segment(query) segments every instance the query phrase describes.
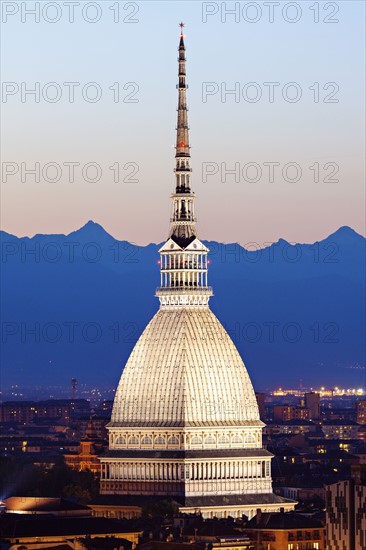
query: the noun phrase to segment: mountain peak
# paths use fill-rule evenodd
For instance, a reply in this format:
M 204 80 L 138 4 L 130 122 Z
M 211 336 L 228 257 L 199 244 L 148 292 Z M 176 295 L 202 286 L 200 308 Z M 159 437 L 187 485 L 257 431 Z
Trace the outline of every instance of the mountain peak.
M 111 237 L 111 235 L 99 224 L 93 221 L 94 220 L 90 220 L 86 223 L 80 228 L 70 233 L 68 236 L 79 234 L 86 235 L 96 237 L 104 237 L 106 236 Z
M 355 230 L 348 226 L 341 226 L 327 237 L 323 240 L 336 239 L 334 240 L 341 239 L 356 239 L 361 238 L 363 241 L 364 237 L 355 231 Z

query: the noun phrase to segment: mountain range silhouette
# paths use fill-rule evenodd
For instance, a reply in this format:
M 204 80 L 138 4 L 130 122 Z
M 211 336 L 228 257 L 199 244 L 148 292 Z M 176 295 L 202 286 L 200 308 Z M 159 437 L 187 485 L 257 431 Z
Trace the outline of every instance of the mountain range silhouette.
M 66 235 L 41 235 L 20 238 L 1 231 L 2 258 L 1 281 L 2 353 L 1 383 L 4 387 L 13 384 L 68 385 L 72 376 L 89 385 L 116 385 L 124 365 L 137 339 L 160 304 L 153 294 L 159 283 L 158 244 L 140 246 L 113 238 L 97 223 L 90 221 L 78 230 Z M 209 284 L 213 286 L 214 294 L 209 305 L 228 331 L 242 356 L 254 384 L 257 390 L 281 386 L 328 386 L 365 387 L 365 238 L 348 227 L 342 227 L 324 239 L 314 244 L 292 244 L 282 239 L 261 249 L 255 242 L 243 246 L 233 243 L 204 242 L 210 249 Z

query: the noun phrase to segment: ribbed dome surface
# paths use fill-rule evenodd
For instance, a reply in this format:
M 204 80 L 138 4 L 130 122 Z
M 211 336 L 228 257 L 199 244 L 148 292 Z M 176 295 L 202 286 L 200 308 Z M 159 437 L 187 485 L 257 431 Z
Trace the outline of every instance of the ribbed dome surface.
M 161 308 L 149 323 L 136 344 L 124 369 L 115 397 L 111 421 L 113 426 L 185 426 L 236 425 L 257 426 L 261 425 L 256 399 L 250 379 L 242 360 L 233 342 L 219 321 L 210 309 L 179 308 L 175 309 Z

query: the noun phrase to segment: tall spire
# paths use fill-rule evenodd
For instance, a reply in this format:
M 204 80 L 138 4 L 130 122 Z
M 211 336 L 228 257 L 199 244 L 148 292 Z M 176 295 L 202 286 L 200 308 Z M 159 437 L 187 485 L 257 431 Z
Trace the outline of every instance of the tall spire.
M 177 87 L 178 91 L 178 108 L 177 129 L 176 152 L 176 159 L 186 158 L 190 158 L 189 135 L 186 94 L 187 87 L 186 82 L 186 64 L 185 51 L 184 36 L 182 32 L 185 23 L 180 23 L 181 31 L 180 37 L 178 62 L 179 66 L 178 71 L 178 83 Z M 177 168 L 178 166 L 178 159 L 177 161 Z
M 176 162 L 175 173 L 176 180 L 175 191 L 172 195 L 172 212 L 170 233 L 168 240 L 160 250 L 160 262 L 161 284 L 156 293 L 160 300 L 161 307 L 174 307 L 178 306 L 191 307 L 207 307 L 209 298 L 212 294 L 211 288 L 207 286 L 207 255 L 209 250 L 197 237 L 194 209 L 195 194 L 191 191 L 191 175 L 189 133 L 186 95 L 188 87 L 186 83 L 186 62 L 183 30 L 184 24 L 180 23 L 181 30 L 178 51 L 178 100 L 175 155 Z
M 175 155 L 176 161 L 175 174 L 176 172 L 176 189 L 175 193 L 172 197 L 173 201 L 173 211 L 171 231 L 170 236 L 180 244 L 187 245 L 196 235 L 194 212 L 194 193 L 191 192 L 191 178 L 190 155 L 188 113 L 186 93 L 188 87 L 186 83 L 186 65 L 185 48 L 183 31 L 184 23 L 180 23 L 181 31 L 178 52 L 178 100 Z

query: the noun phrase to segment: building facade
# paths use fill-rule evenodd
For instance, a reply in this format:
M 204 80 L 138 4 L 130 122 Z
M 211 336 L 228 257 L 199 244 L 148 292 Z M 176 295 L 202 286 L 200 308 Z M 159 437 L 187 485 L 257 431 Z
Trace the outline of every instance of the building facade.
M 255 545 L 255 550 L 329 550 L 325 545 L 325 528 L 320 521 L 297 514 L 286 513 L 282 511 L 279 513 L 262 513 L 259 509 L 256 516 L 250 520 L 245 530 Z
M 283 405 L 274 405 L 273 410 L 273 418 L 274 422 L 280 421 L 281 422 L 296 420 L 310 420 L 310 411 L 308 408 L 295 406 Z
M 308 408 L 310 412 L 310 414 L 309 418 L 312 420 L 319 420 L 320 418 L 320 394 L 316 392 L 308 392 L 306 393 L 305 394 L 305 404 L 306 408 Z
M 338 421 L 334 420 L 336 421 L 323 422 L 321 427 L 325 437 L 331 439 L 341 439 L 350 440 L 357 439 L 358 435 L 359 427 L 357 423 L 352 421 Z
M 357 423 L 362 425 L 366 425 L 366 399 L 362 399 L 364 400 L 359 400 L 357 403 Z
M 366 547 L 366 466 L 362 465 L 353 467 L 353 474 L 352 479 L 341 481 L 326 487 L 326 546 L 327 550 L 364 550 Z
M 254 515 L 257 508 L 274 511 L 282 506 L 292 510 L 294 503 L 272 494 L 271 455 L 262 445 L 263 423 L 260 419 L 255 394 L 248 374 L 241 358 L 230 337 L 208 306 L 212 291 L 208 284 L 208 249 L 197 236 L 195 212 L 195 195 L 191 187 L 190 150 L 186 95 L 186 64 L 184 38 L 181 33 L 178 62 L 178 112 L 176 146 L 175 191 L 172 196 L 171 230 L 168 239 L 160 250 L 160 285 L 155 295 L 160 299 L 160 308 L 141 335 L 126 364 L 116 393 L 109 430 L 109 450 L 101 459 L 101 494 L 114 494 L 172 498 L 180 503 L 182 511 L 189 512 L 200 510 L 205 517 Z

